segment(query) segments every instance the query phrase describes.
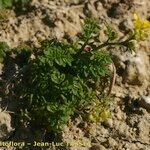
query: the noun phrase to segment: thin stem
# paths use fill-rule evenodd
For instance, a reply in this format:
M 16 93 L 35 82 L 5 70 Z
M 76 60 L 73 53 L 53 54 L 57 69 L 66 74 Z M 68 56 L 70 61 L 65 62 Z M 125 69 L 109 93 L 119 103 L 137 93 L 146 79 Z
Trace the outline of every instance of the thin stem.
M 134 39 L 134 35 L 132 35 L 132 36 L 127 39 L 127 40 L 120 42 L 109 42 L 109 40 L 108 40 L 102 44 L 97 47 L 97 49 L 99 49 L 109 46 L 117 45 L 121 46 L 119 45 L 125 46 L 127 42 L 128 43 L 130 40 Z

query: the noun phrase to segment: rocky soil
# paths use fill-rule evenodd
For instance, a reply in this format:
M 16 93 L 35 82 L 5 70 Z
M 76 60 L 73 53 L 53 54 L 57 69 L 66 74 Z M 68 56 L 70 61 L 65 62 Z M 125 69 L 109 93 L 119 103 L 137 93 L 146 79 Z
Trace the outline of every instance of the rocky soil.
M 82 142 L 86 143 L 85 147 L 72 147 L 71 150 L 150 150 L 150 38 L 146 41 L 142 42 L 136 48 L 136 53 L 122 53 L 121 50 L 112 49 L 111 51 L 116 69 L 117 78 L 112 91 L 113 100 L 111 108 L 112 110 L 112 115 L 108 120 L 102 123 L 89 125 L 88 126 L 79 119 L 70 123 L 65 129 L 63 135 L 63 141 L 66 142 Z M 105 21 L 111 24 L 116 31 L 122 36 L 127 33 L 133 27 L 132 22 L 134 11 L 142 18 L 150 19 L 150 0 L 71 0 L 57 0 L 53 1 L 49 0 L 32 0 L 31 7 L 26 10 L 28 11 L 19 15 L 12 10 L 8 11 L 4 20 L 0 22 L 0 41 L 4 41 L 8 43 L 11 48 L 17 47 L 19 44 L 25 43 L 39 47 L 41 41 L 50 37 L 56 37 L 59 39 L 65 38 L 73 40 L 78 32 L 80 32 L 83 19 L 88 16 L 92 16 L 99 19 L 102 23 L 102 28 Z M 7 109 L 3 111 L 0 107 L 0 140 L 10 136 L 13 131 L 11 113 Z M 26 139 L 28 135 L 21 135 L 21 137 L 17 137 L 19 133 L 16 133 L 14 140 L 19 138 Z M 101 37 L 102 42 L 105 36 L 102 30 Z M 2 69 L 2 63 L 0 66 Z

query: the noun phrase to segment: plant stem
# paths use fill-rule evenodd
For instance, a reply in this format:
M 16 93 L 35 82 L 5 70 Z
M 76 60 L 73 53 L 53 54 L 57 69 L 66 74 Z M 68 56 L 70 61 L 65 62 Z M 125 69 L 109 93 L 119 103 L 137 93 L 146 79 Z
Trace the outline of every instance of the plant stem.
M 127 39 L 127 40 L 120 42 L 109 42 L 108 40 L 102 44 L 97 47 L 97 49 L 99 49 L 109 46 L 117 45 L 120 46 L 122 45 L 123 46 L 127 45 L 125 44 L 129 42 L 129 41 L 134 39 L 134 35 L 132 35 L 132 36 Z

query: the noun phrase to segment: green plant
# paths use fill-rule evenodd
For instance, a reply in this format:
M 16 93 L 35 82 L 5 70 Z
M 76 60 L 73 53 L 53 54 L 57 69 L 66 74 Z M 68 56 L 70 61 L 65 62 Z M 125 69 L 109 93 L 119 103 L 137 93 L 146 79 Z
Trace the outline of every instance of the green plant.
M 80 115 L 86 122 L 97 122 L 105 120 L 110 114 L 109 108 L 111 101 L 107 87 L 111 85 L 109 82 L 112 77 L 112 73 L 109 69 L 109 65 L 113 63 L 109 51 L 108 47 L 115 47 L 117 46 L 122 47 L 127 51 L 131 52 L 135 50 L 134 42 L 137 41 L 143 40 L 148 37 L 148 31 L 150 28 L 150 23 L 146 20 L 141 20 L 135 14 L 134 21 L 134 30 L 131 32 L 120 41 L 115 31 L 107 24 L 105 33 L 107 37 L 107 40 L 103 42 L 99 39 L 99 31 L 100 27 L 97 20 L 90 19 L 86 19 L 83 25 L 83 30 L 74 43 L 61 42 L 56 39 L 46 40 L 41 43 L 41 47 L 39 48 L 32 49 L 24 45 L 15 49 L 12 53 L 16 55 L 15 59 L 16 59 L 15 65 L 18 65 L 16 74 L 6 81 L 6 86 L 5 83 L 5 77 L 4 82 L 0 81 L 1 88 L 0 89 L 0 95 L 3 99 L 10 89 L 10 93 L 6 97 L 11 95 L 15 96 L 15 101 L 18 97 L 18 111 L 13 114 L 17 120 L 25 125 L 30 125 L 39 129 L 43 129 L 48 132 L 51 131 L 57 134 L 61 132 L 64 126 L 70 118 Z M 9 49 L 8 45 L 4 42 L 0 42 L 0 64 L 8 56 L 7 52 Z M 14 86 L 7 86 L 11 81 Z M 6 87 L 6 93 L 3 87 Z M 5 66 L 6 67 L 7 65 L 7 61 Z
M 12 0 L 0 0 L 0 9 L 3 9 L 12 7 Z
M 0 0 L 0 9 L 5 9 L 10 8 L 14 7 L 12 6 L 20 8 L 21 6 L 21 8 L 25 5 L 31 1 L 29 0 Z
M 41 43 L 41 47 L 39 49 L 35 49 L 35 59 L 30 59 L 30 52 L 28 58 L 26 62 L 29 67 L 27 72 L 24 76 L 22 81 L 24 86 L 20 91 L 20 104 L 18 107 L 20 116 L 19 120 L 22 120 L 23 123 L 28 123 L 34 126 L 38 125 L 41 130 L 41 128 L 58 133 L 61 131 L 70 118 L 76 115 L 81 115 L 85 119 L 90 122 L 94 122 L 101 121 L 109 116 L 110 97 L 106 94 L 105 89 L 108 85 L 111 74 L 109 66 L 112 62 L 110 53 L 107 51 L 107 47 L 112 46 L 119 46 L 124 47 L 128 50 L 133 51 L 135 47 L 134 46 L 134 42 L 135 38 L 134 33 L 129 35 L 124 41 L 117 41 L 117 35 L 110 26 L 106 25 L 106 35 L 108 38 L 105 42 L 101 43 L 99 39 L 99 29 L 100 29 L 98 21 L 91 19 L 86 19 L 81 33 L 78 38 L 75 42 L 70 44 L 66 42 L 61 42 L 56 39 L 46 40 Z
M 29 0 L 13 0 L 13 6 L 15 7 L 15 11 L 18 12 L 24 11 L 25 10 L 29 8 L 30 8 L 29 5 L 31 1 Z
M 0 42 L 0 63 L 2 63 L 6 55 L 6 52 L 9 50 L 9 46 L 4 42 Z

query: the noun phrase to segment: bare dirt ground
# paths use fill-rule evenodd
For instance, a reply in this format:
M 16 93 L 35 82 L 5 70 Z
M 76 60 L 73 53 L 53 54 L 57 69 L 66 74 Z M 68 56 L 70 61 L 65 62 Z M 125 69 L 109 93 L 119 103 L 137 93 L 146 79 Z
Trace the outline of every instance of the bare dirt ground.
M 67 149 L 78 150 L 150 150 L 150 38 L 146 41 L 142 42 L 136 48 L 136 52 L 132 54 L 128 53 L 123 53 L 120 51 L 115 49 L 111 50 L 114 62 L 117 69 L 117 78 L 112 93 L 114 97 L 113 102 L 111 107 L 112 111 L 112 115 L 107 121 L 97 124 L 92 124 L 89 129 L 88 132 L 83 129 L 82 121 L 79 119 L 74 122 L 70 122 L 68 126 L 65 129 L 63 135 L 63 141 L 68 142 L 79 141 L 77 142 L 91 143 L 85 147 L 73 147 Z M 134 11 L 142 18 L 150 19 L 150 0 L 71 0 L 57 0 L 53 1 L 49 0 L 32 0 L 31 6 L 27 12 L 19 15 L 12 10 L 8 11 L 8 14 L 4 21 L 0 23 L 0 41 L 6 41 L 11 48 L 16 47 L 25 42 L 25 43 L 39 47 L 41 41 L 50 37 L 56 37 L 59 39 L 65 38 L 74 39 L 76 34 L 81 31 L 81 24 L 86 16 L 92 16 L 101 20 L 103 29 L 103 23 L 106 21 L 112 25 L 114 29 L 118 32 L 120 36 L 125 34 L 133 27 L 132 22 Z M 11 124 L 12 120 L 9 112 L 0 110 L 0 139 L 3 139 L 8 136 L 12 132 L 13 128 Z M 18 138 L 26 139 L 29 134 L 25 135 L 22 135 Z M 100 39 L 104 40 L 104 36 L 102 31 Z M 16 134 L 14 139 L 18 139 Z

